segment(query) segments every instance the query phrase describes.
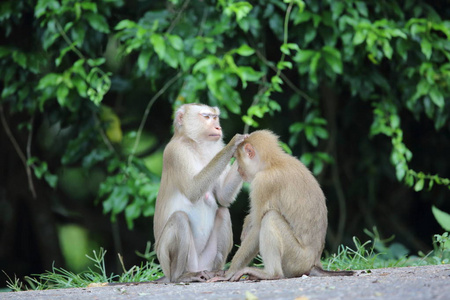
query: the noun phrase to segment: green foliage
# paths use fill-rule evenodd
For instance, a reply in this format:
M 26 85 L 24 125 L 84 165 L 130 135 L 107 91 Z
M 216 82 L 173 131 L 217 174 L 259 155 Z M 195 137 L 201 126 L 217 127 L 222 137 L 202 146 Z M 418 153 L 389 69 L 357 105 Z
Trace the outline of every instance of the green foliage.
M 369 132 L 362 133 L 371 136 L 382 134 L 391 139 L 390 162 L 397 179 L 418 192 L 435 185 L 450 186 L 450 179 L 410 168 L 413 154 L 404 140 L 402 118 L 411 114 L 418 123 L 425 118 L 434 123 L 436 131 L 448 130 L 450 87 L 450 24 L 445 13 L 420 0 L 386 2 L 287 0 L 240 1 L 220 0 L 207 4 L 196 1 L 139 1 L 138 5 L 120 0 L 39 0 L 33 1 L 8 1 L 0 5 L 0 25 L 7 41 L 0 46 L 1 105 L 5 107 L 12 119 L 19 115 L 25 119 L 30 151 L 25 159 L 37 178 L 43 178 L 53 187 L 58 187 L 57 169 L 63 166 L 80 165 L 87 173 L 95 167 L 103 168 L 106 179 L 100 187 L 98 200 L 102 201 L 104 212 L 110 214 L 113 221 L 122 212 L 130 229 L 139 216 L 152 216 L 160 178 L 149 172 L 127 135 L 124 139 L 121 130 L 135 132 L 134 145 L 138 145 L 143 131 L 158 132 L 156 127 L 145 126 L 150 109 L 157 98 L 169 108 L 184 103 L 201 102 L 220 106 L 224 119 L 233 114 L 240 116 L 246 132 L 251 128 L 271 127 L 270 120 L 283 114 L 282 127 L 290 130 L 285 138 L 294 154 L 301 152 L 301 159 L 317 175 L 337 159 L 326 144 L 336 141 L 336 133 L 329 129 L 340 125 L 324 116 L 325 102 L 335 101 L 341 115 L 352 128 L 341 135 L 353 134 L 359 117 L 339 109 L 347 104 L 373 105 L 373 121 Z M 53 160 L 58 162 L 51 165 L 34 147 L 33 131 L 42 118 L 68 132 Z M 162 151 L 150 145 L 143 153 Z M 168 140 L 160 135 L 157 141 L 161 146 Z M 331 101 L 323 90 L 332 90 Z M 17 39 L 23 32 L 27 32 L 27 39 Z
M 391 138 L 392 145 L 391 160 L 392 165 L 396 167 L 396 176 L 399 181 L 403 180 L 408 186 L 413 187 L 416 192 L 423 190 L 425 186 L 425 182 L 428 181 L 428 188 L 431 189 L 435 183 L 440 185 L 444 185 L 450 187 L 450 179 L 446 178 L 442 178 L 437 175 L 432 175 L 421 172 L 417 172 L 409 168 L 408 163 L 412 158 L 412 153 L 403 142 L 403 132 L 400 126 L 400 117 L 398 116 L 396 107 L 390 102 L 386 101 L 381 103 L 374 103 L 374 114 L 375 118 L 371 128 L 371 135 L 375 135 L 381 133 Z
M 433 239 L 433 244 L 435 248 L 434 251 L 434 256 L 432 256 L 432 259 L 434 259 L 436 264 L 448 264 L 450 261 L 450 236 L 449 232 L 444 232 L 442 235 L 436 234 Z
M 150 252 L 150 244 L 148 243 L 145 253 L 142 256 L 148 260 L 140 266 L 134 266 L 128 270 L 124 269 L 124 273 L 120 275 L 114 274 L 107 274 L 106 269 L 105 258 L 106 250 L 101 248 L 99 252 L 93 251 L 93 256 L 86 255 L 86 257 L 94 263 L 94 269 L 89 268 L 88 270 L 78 274 L 66 270 L 62 268 L 58 268 L 53 266 L 51 271 L 48 271 L 42 274 L 32 275 L 35 277 L 26 277 L 27 289 L 40 290 L 66 288 L 88 287 L 89 285 L 100 286 L 105 283 L 122 282 L 129 282 L 152 281 L 162 276 L 162 272 L 159 266 L 152 261 L 156 258 L 155 252 Z M 16 278 L 13 281 L 7 274 L 8 279 L 7 283 L 9 288 L 14 291 L 20 291 L 25 288 L 25 284 Z
M 444 230 L 449 231 L 450 231 L 450 214 L 444 212 L 438 209 L 437 207 L 433 206 L 432 207 L 432 212 L 437 221 Z
M 419 256 L 409 255 L 409 250 L 405 248 L 402 244 L 396 243 L 389 244 L 394 238 L 382 239 L 376 227 L 374 227 L 372 232 L 366 229 L 363 231 L 372 239 L 363 243 L 357 238 L 353 236 L 354 247 L 340 245 L 336 254 L 326 255 L 322 262 L 325 269 L 334 270 L 343 270 L 347 269 L 360 270 L 378 268 L 416 266 L 435 264 L 445 264 L 449 262 L 450 254 L 450 240 L 447 232 L 442 235 L 435 235 L 433 239 L 434 250 L 425 255 L 419 252 Z
M 100 186 L 99 197 L 105 199 L 102 201 L 104 214 L 111 214 L 111 220 L 115 223 L 117 215 L 124 212 L 127 223 L 129 229 L 133 229 L 133 221 L 142 215 L 148 217 L 154 214 L 154 204 L 159 188 L 159 184 L 155 176 L 148 171 L 145 167 L 139 163 L 129 165 L 116 159 L 110 166 L 110 172 L 117 175 L 108 177 Z

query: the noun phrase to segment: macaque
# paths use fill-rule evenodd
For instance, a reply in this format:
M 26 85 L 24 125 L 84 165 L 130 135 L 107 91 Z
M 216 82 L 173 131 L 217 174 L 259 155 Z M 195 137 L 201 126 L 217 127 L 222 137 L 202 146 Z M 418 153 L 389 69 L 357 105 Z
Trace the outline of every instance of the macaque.
M 231 220 L 228 208 L 235 199 L 242 186 L 242 180 L 237 171 L 237 163 L 229 165 L 237 147 L 245 139 L 244 135 L 236 134 L 226 146 L 224 146 L 219 119 L 220 112 L 218 108 L 200 104 L 185 104 L 176 110 L 174 120 L 174 135 L 166 147 L 163 156 L 163 168 L 160 188 L 157 198 L 154 219 L 155 250 L 165 276 L 160 281 L 165 282 L 207 281 L 222 269 L 233 244 Z
M 242 244 L 233 258 L 229 269 L 223 277 L 214 277 L 209 281 L 217 281 L 224 280 L 237 281 L 244 275 L 248 275 L 252 279 L 262 280 L 297 277 L 304 275 L 325 276 L 335 276 L 352 275 L 353 271 L 326 271 L 322 269 L 320 259 L 324 246 L 327 227 L 327 208 L 325 202 L 325 197 L 317 181 L 305 165 L 295 158 L 283 151 L 278 143 L 278 137 L 269 130 L 253 131 L 237 149 L 235 155 L 239 166 L 238 170 L 243 180 L 250 183 L 250 212 L 245 220 L 241 240 Z M 246 267 L 259 251 L 265 264 L 265 269 Z

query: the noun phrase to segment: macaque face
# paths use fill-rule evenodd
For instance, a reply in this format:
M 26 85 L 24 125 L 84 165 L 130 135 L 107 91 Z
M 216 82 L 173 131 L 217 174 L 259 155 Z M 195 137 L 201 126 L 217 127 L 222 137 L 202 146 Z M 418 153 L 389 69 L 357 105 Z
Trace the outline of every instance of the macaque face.
M 256 151 L 251 144 L 247 143 L 236 151 L 236 158 L 238 165 L 238 171 L 242 179 L 246 182 L 252 182 L 256 175 L 260 170 L 261 165 Z
M 217 141 L 222 138 L 222 130 L 220 124 L 219 118 L 219 114 L 215 111 L 213 110 L 209 110 L 203 109 L 198 112 L 198 120 L 201 125 L 202 123 L 201 127 L 204 128 L 203 133 L 203 135 L 206 140 L 213 141 Z

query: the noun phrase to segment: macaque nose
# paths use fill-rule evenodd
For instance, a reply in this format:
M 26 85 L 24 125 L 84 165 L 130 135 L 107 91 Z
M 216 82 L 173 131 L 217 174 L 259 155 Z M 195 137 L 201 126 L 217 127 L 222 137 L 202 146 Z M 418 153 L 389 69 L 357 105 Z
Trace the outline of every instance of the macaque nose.
M 215 125 L 215 129 L 219 131 L 221 131 L 221 127 L 217 125 L 216 127 Z

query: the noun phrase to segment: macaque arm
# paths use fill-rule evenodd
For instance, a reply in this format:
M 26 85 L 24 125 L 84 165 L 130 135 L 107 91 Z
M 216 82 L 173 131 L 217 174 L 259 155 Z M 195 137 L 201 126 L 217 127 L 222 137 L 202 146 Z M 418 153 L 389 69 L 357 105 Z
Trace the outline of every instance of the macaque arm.
M 259 250 L 259 226 L 253 225 L 236 253 L 233 258 L 229 269 L 226 273 L 226 277 L 230 277 L 239 270 L 247 266 L 250 262 L 257 254 Z
M 185 184 L 184 189 L 180 190 L 192 201 L 196 201 L 201 198 L 204 194 L 210 190 L 212 186 L 217 180 L 225 169 L 230 161 L 238 145 L 244 140 L 244 135 L 236 134 L 230 142 L 194 177 L 192 181 L 189 182 L 192 184 Z
M 222 206 L 227 207 L 235 200 L 236 196 L 240 190 L 242 186 L 242 179 L 237 171 L 238 167 L 236 160 L 231 167 L 227 168 L 227 172 L 225 178 L 220 182 L 220 186 L 217 189 L 216 195 L 218 203 Z
M 250 215 L 247 215 L 244 220 L 244 221 L 242 229 L 240 239 L 242 244 L 243 241 L 246 237 L 251 228 L 250 219 Z

